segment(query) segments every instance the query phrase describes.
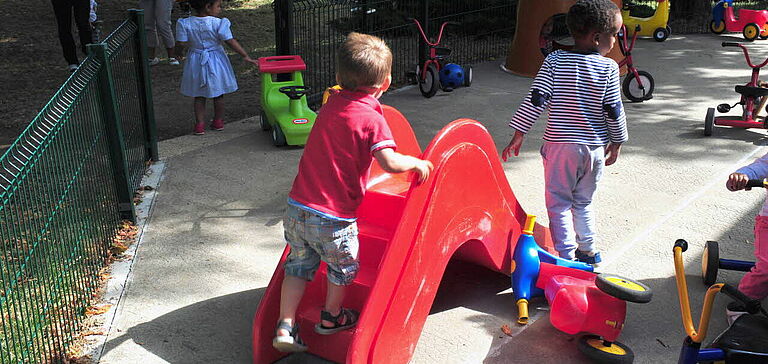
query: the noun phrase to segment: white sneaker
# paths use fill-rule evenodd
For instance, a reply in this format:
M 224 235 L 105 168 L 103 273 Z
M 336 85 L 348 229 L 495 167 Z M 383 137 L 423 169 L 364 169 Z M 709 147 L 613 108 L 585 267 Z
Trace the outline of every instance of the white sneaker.
M 158 64 L 159 64 L 160 61 L 159 58 L 155 57 L 155 58 L 148 59 L 148 62 L 149 66 L 154 66 Z
M 79 65 L 77 64 L 69 64 L 67 67 L 68 71 L 73 72 L 75 72 L 79 67 Z
M 169 64 L 172 65 L 180 65 L 180 62 L 175 58 L 169 58 Z

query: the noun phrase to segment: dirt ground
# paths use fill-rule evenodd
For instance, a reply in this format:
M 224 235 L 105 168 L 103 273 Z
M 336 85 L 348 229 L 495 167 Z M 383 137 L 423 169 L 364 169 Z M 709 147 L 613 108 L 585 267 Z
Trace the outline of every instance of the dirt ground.
M 3 70 L 0 74 L 3 95 L 0 99 L 0 146 L 11 144 L 56 91 L 69 75 L 58 38 L 56 22 L 50 0 L 4 0 L 0 12 L 3 20 L 0 24 L 0 58 L 3 64 Z M 152 67 L 152 81 L 155 111 L 159 135 L 162 140 L 190 133 L 193 125 L 192 100 L 180 94 L 178 90 L 182 72 L 181 66 L 170 66 L 165 58 L 159 65 Z M 270 0 L 224 0 L 222 16 L 231 19 L 233 34 L 253 58 L 274 54 L 274 18 Z M 228 50 L 236 73 L 240 90 L 225 97 L 226 112 L 225 121 L 233 121 L 259 114 L 258 94 L 259 76 L 255 68 L 242 61 L 240 56 Z M 99 0 L 98 17 L 103 20 L 102 37 L 108 34 L 127 17 L 127 9 L 138 8 L 138 0 Z M 176 19 L 185 15 L 177 5 L 173 13 L 174 30 Z M 165 51 L 158 51 L 159 57 L 165 57 Z

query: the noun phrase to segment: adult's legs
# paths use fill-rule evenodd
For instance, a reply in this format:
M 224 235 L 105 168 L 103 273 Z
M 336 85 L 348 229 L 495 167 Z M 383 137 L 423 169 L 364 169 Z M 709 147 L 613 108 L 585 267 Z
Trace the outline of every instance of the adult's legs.
M 768 217 L 764 216 L 757 216 L 755 223 L 755 246 L 754 250 L 755 260 L 755 267 L 742 278 L 739 284 L 739 290 L 751 298 L 761 300 L 768 297 Z
M 582 165 L 581 172 L 573 193 L 573 208 L 572 208 L 576 241 L 578 245 L 578 249 L 585 252 L 594 251 L 595 235 L 595 218 L 592 202 L 597 186 L 597 184 L 602 175 L 604 166 L 604 148 L 601 146 L 590 146 L 582 145 L 581 148 L 585 157 L 582 161 Z
M 573 202 L 572 192 L 577 182 L 577 173 L 579 169 L 579 159 L 577 145 L 545 142 L 541 149 L 541 154 L 543 159 L 545 178 L 545 199 L 549 220 L 549 225 L 555 248 L 561 257 L 567 259 L 574 259 L 576 246 L 572 212 Z
M 76 52 L 76 47 L 71 28 L 72 18 L 72 5 L 69 0 L 51 0 L 58 27 L 58 34 L 64 57 L 68 64 L 79 64 L 78 58 Z
M 155 49 L 158 42 L 156 29 L 155 0 L 139 0 L 139 7 L 144 10 L 145 31 L 147 39 L 148 56 L 151 59 L 155 58 L 156 53 Z
M 92 43 L 93 39 L 91 25 L 89 21 L 90 11 L 90 0 L 70 0 L 72 4 L 74 12 L 74 17 L 75 23 L 78 29 L 78 33 L 81 45 L 82 52 L 87 55 L 87 50 L 86 45 Z
M 155 0 L 155 7 L 154 11 L 155 17 L 156 30 L 159 37 L 167 51 L 168 58 L 174 58 L 175 56 L 174 52 L 175 40 L 172 30 L 171 14 L 174 2 L 173 0 Z

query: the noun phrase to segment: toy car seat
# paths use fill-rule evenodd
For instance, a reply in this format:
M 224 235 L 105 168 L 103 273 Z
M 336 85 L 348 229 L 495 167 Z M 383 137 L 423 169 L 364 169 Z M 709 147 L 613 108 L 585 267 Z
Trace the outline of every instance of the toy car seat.
M 729 328 L 725 331 L 712 343 L 711 347 L 722 349 L 725 353 L 726 363 L 768 363 L 768 318 L 759 315 L 745 314 L 737 318 Z

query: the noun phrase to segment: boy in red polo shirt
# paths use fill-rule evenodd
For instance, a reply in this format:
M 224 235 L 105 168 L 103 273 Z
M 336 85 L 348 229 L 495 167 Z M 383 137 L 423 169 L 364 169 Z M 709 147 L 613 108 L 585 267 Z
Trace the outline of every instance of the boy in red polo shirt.
M 308 347 L 299 339 L 295 315 L 307 282 L 313 278 L 321 260 L 327 263 L 328 271 L 328 290 L 325 305 L 315 331 L 320 334 L 329 335 L 356 326 L 359 312 L 341 307 L 346 286 L 352 283 L 358 271 L 358 233 L 355 213 L 364 196 L 371 163 L 374 158 L 388 173 L 417 172 L 420 183 L 427 179 L 433 167 L 430 162 L 395 152 L 396 146 L 378 99 L 390 87 L 392 53 L 383 40 L 370 35 L 351 33 L 337 52 L 337 80 L 343 90 L 334 93 L 320 110 L 306 144 L 288 200 L 288 205 L 284 222 L 285 238 L 291 249 L 285 264 L 285 277 L 282 285 L 279 322 L 273 344 L 277 350 L 285 352 L 305 351 Z

